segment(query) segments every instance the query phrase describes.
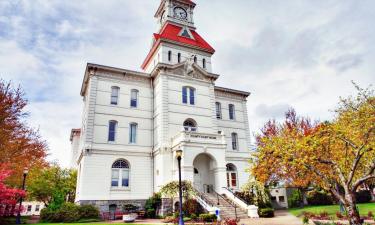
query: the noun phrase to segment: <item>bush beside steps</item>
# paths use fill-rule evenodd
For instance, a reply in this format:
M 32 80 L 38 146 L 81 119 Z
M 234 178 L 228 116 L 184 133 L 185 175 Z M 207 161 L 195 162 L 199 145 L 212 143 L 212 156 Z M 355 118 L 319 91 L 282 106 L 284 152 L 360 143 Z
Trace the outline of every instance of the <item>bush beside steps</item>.
M 89 205 L 84 205 L 82 206 L 76 205 L 72 203 L 63 203 L 60 208 L 56 209 L 46 208 L 42 209 L 40 214 L 40 218 L 42 222 L 62 222 L 66 223 L 79 222 L 93 222 L 100 221 L 99 218 L 99 211 L 95 206 Z

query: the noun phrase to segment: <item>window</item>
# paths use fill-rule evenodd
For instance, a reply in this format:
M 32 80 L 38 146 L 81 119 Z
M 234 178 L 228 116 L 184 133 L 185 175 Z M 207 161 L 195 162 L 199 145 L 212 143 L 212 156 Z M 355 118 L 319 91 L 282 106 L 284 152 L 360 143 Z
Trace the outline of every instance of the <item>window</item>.
M 184 104 L 188 104 L 188 100 L 191 105 L 195 105 L 195 89 L 191 87 L 183 87 L 182 90 L 182 101 Z
M 190 131 L 194 132 L 197 131 L 197 125 L 195 121 L 191 119 L 186 119 L 188 120 L 185 120 L 183 124 L 185 132 L 186 131 Z
M 197 63 L 197 56 L 194 56 L 194 63 Z
M 229 104 L 229 118 L 230 120 L 234 120 L 235 118 L 235 106 L 233 104 Z
M 32 205 L 28 205 L 27 207 L 27 211 L 30 212 L 31 212 L 32 208 Z
M 112 164 L 112 169 L 111 186 L 114 187 L 129 187 L 129 174 L 130 170 L 129 163 L 125 160 L 121 159 L 116 161 Z
M 36 205 L 35 211 L 38 212 L 40 209 L 40 205 Z
M 227 179 L 227 187 L 230 188 L 236 188 L 237 186 L 237 171 L 236 166 L 230 163 L 226 165 Z
M 181 53 L 178 53 L 178 63 L 182 62 L 181 61 Z
M 129 143 L 136 143 L 137 129 L 137 125 L 136 123 L 132 123 L 130 124 L 129 133 Z
M 203 63 L 203 68 L 206 69 L 206 59 L 204 57 L 203 61 L 202 65 Z
M 238 137 L 237 133 L 233 133 L 231 134 L 232 142 L 232 149 L 234 150 L 238 150 Z
M 119 92 L 120 88 L 118 87 L 112 87 L 111 90 L 111 104 L 113 105 L 117 105 L 118 103 Z
M 272 202 L 276 202 L 276 196 L 271 196 L 271 200 Z
M 279 196 L 279 202 L 285 202 L 285 200 L 284 196 Z
M 115 141 L 116 133 L 117 125 L 117 121 L 109 121 L 109 127 L 108 136 L 108 140 L 109 142 L 113 142 Z
M 131 92 L 131 99 L 130 106 L 136 108 L 138 104 L 137 105 L 138 101 L 138 90 L 132 89 Z
M 172 59 L 172 51 L 168 51 L 168 61 L 170 62 Z
M 221 107 L 221 103 L 217 102 L 215 103 L 216 107 L 216 118 L 218 119 L 222 119 Z

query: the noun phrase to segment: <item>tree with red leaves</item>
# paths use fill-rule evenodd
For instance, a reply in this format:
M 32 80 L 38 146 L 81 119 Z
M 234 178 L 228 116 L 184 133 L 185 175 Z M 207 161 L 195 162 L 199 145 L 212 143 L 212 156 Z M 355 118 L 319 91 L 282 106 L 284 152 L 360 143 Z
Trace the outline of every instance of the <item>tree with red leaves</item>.
M 46 164 L 45 160 L 47 147 L 45 141 L 41 139 L 38 131 L 30 127 L 26 124 L 25 119 L 28 115 L 24 110 L 27 104 L 27 100 L 25 100 L 23 92 L 20 87 L 14 88 L 11 83 L 0 80 L 0 166 L 6 164 L 12 172 L 12 176 L 6 178 L 6 183 L 12 186 L 16 186 L 21 187 L 23 170 L 26 166 L 30 169 L 38 169 L 44 167 Z
M 16 214 L 20 207 L 16 207 L 17 205 L 18 199 L 25 196 L 25 192 L 22 190 L 8 187 L 4 182 L 11 174 L 11 171 L 6 168 L 4 164 L 0 166 L 0 220 L 1 222 L 1 217 L 8 216 L 12 216 Z

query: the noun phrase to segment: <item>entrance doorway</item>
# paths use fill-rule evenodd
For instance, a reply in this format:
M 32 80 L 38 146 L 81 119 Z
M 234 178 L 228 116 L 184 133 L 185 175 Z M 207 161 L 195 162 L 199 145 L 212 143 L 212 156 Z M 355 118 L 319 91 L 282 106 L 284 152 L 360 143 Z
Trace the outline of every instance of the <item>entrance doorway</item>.
M 215 179 L 214 168 L 215 170 L 217 164 L 216 163 L 215 159 L 211 156 L 205 153 L 204 153 L 197 155 L 193 162 L 194 170 L 194 179 L 193 183 L 195 188 L 200 192 L 209 192 L 210 188 L 214 188 L 215 186 Z

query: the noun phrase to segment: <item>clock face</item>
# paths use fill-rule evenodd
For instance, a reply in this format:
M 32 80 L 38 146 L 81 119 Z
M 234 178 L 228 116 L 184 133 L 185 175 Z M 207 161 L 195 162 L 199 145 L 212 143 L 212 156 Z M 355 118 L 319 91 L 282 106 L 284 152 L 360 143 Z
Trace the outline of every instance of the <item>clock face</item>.
M 187 17 L 187 13 L 185 9 L 181 7 L 175 7 L 174 9 L 174 13 L 177 18 L 182 19 L 186 19 Z

